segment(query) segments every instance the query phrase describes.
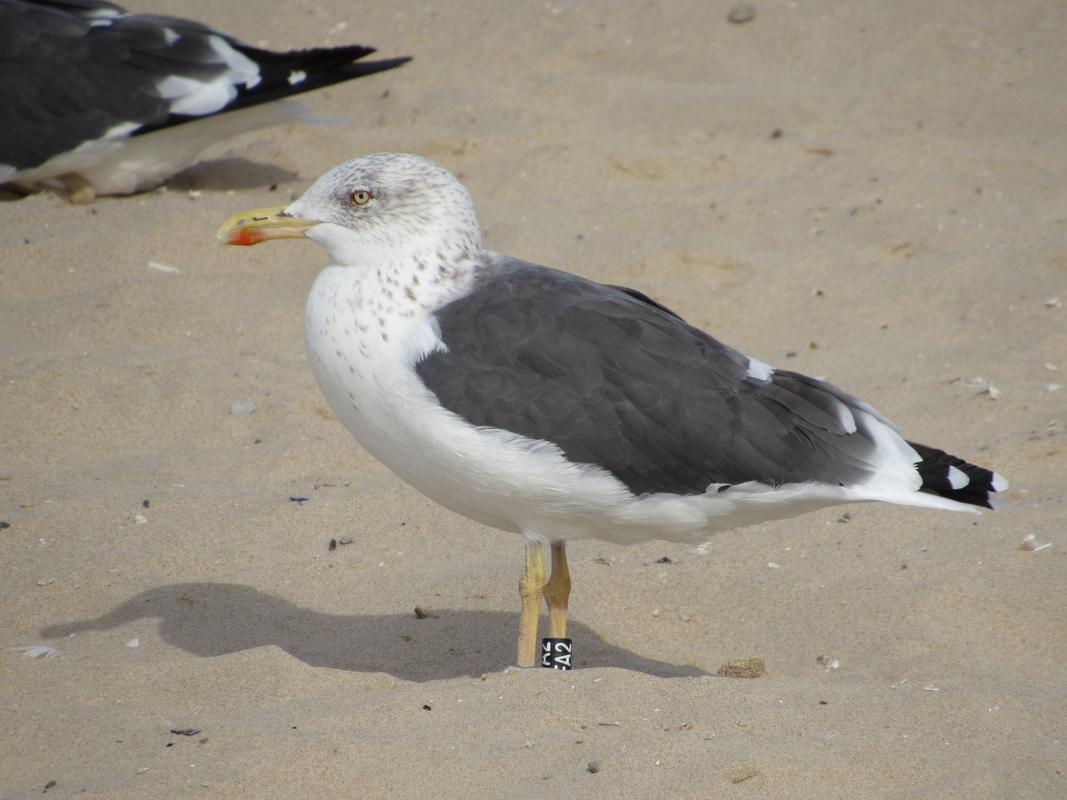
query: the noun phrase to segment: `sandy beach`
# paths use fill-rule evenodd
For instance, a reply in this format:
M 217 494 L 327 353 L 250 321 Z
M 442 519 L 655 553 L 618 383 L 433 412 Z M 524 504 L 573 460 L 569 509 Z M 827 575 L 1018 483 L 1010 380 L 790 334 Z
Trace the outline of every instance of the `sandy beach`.
M 731 2 L 289 3 L 130 1 L 130 11 L 181 14 L 270 49 L 359 42 L 415 59 L 405 67 L 307 95 L 308 105 L 343 124 L 281 126 L 225 141 L 158 191 L 76 207 L 49 193 L 0 202 L 0 522 L 0 798 L 790 798 L 1034 798 L 1067 796 L 1067 8 L 1044 1 L 756 2 L 754 20 L 730 23 Z M 1012 482 L 999 511 L 973 515 L 859 504 L 717 535 L 704 545 L 575 543 L 571 548 L 574 671 L 512 670 L 522 540 L 453 515 L 410 489 L 359 447 L 326 407 L 303 354 L 303 302 L 326 256 L 304 241 L 247 249 L 214 247 L 214 230 L 237 210 L 287 203 L 332 165 L 368 152 L 418 152 L 454 170 L 475 197 L 487 248 L 646 292 L 714 336 L 768 363 L 821 377 L 871 402 L 909 436 L 1001 472 Z M 723 663 L 760 657 L 766 671 L 752 679 L 717 675 Z M 18 650 L 54 647 L 51 659 Z

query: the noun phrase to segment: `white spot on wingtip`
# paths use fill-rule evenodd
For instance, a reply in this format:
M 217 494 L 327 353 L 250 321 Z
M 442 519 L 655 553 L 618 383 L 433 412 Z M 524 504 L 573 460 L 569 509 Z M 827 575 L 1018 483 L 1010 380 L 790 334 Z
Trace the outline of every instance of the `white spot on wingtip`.
M 838 412 L 838 420 L 847 434 L 852 434 L 857 432 L 857 426 L 855 417 L 849 407 L 843 403 L 839 403 L 837 410 Z
M 307 76 L 307 72 L 300 70 L 292 70 L 288 77 L 288 83 L 291 85 L 295 85 L 304 81 Z
M 748 357 L 749 362 L 747 372 L 747 376 L 762 382 L 769 381 L 774 372 L 773 368 L 765 363 L 752 357 Z
M 991 481 L 991 486 L 993 491 L 998 492 L 1004 491 L 1008 489 L 1010 485 L 1006 479 L 998 473 L 994 472 Z
M 950 466 L 947 475 L 950 485 L 954 490 L 958 490 L 967 486 L 970 482 L 970 478 L 963 472 L 955 466 Z
M 180 40 L 180 36 L 176 31 L 166 26 L 163 30 L 163 34 L 167 45 L 172 46 Z

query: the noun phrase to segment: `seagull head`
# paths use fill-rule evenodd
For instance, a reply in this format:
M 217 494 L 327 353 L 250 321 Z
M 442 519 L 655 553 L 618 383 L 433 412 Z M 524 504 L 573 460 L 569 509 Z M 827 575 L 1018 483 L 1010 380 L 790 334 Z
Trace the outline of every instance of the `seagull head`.
M 286 207 L 255 209 L 237 214 L 221 226 L 216 235 L 218 242 L 229 245 L 253 245 L 270 239 L 308 238 L 324 247 L 334 266 L 376 266 L 401 259 L 424 256 L 453 261 L 478 252 L 481 246 L 479 227 L 470 196 L 462 184 L 443 167 L 419 156 L 382 152 L 346 162 L 321 175 L 301 197 Z

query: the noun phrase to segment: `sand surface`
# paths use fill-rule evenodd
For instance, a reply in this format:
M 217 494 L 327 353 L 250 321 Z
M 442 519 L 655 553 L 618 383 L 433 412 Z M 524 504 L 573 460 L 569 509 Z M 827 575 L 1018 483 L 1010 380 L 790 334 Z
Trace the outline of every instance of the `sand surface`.
M 169 798 L 1067 798 L 1067 388 L 1067 261 L 1067 10 L 1045 1 L 759 2 L 755 21 L 731 25 L 728 2 L 273 3 L 143 0 L 134 9 L 184 14 L 272 48 L 362 42 L 417 59 L 405 68 L 311 95 L 314 110 L 348 118 L 344 125 L 279 127 L 226 142 L 159 192 L 74 207 L 49 193 L 0 204 L 0 521 L 0 744 L 0 797 Z M 574 672 L 502 671 L 513 657 L 521 540 L 456 517 L 413 492 L 361 450 L 325 407 L 302 353 L 303 300 L 325 256 L 311 243 L 285 242 L 249 250 L 214 248 L 214 229 L 237 210 L 286 202 L 334 163 L 380 149 L 422 153 L 458 172 L 474 196 L 490 248 L 648 292 L 711 333 L 767 362 L 824 377 L 872 402 L 912 437 L 997 469 L 1013 481 L 1004 510 L 979 516 L 860 505 L 719 535 L 702 548 L 652 543 L 627 549 L 590 541 L 572 546 Z M 760 678 L 716 677 L 720 664 L 759 656 L 766 666 Z M 57 647 L 59 658 L 30 658 L 12 647 Z M 1051 548 L 1020 550 L 1028 533 Z M 232 414 L 234 402 L 255 403 L 254 413 Z

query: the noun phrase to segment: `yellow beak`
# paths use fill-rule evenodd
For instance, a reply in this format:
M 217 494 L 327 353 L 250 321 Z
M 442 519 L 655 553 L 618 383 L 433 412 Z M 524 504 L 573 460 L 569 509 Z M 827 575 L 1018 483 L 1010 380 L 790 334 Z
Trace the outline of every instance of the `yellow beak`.
M 228 245 L 250 246 L 270 239 L 295 238 L 303 238 L 310 227 L 320 223 L 316 220 L 305 219 L 285 214 L 284 207 L 254 209 L 238 213 L 225 222 L 216 233 L 217 243 Z

